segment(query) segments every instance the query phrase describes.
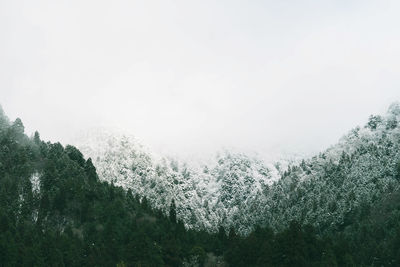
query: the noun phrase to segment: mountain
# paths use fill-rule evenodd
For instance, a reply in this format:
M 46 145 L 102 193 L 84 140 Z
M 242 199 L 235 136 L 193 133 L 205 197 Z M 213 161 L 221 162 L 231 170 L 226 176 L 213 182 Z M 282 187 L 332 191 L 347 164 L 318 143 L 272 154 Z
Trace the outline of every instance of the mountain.
M 153 157 L 130 137 L 99 133 L 97 137 L 91 134 L 82 152 L 74 146 L 42 141 L 38 132 L 29 138 L 24 132 L 24 126 L 21 120 L 10 121 L 0 108 L 0 266 L 396 266 L 400 265 L 400 104 L 393 104 L 385 116 L 371 116 L 367 124 L 352 130 L 335 145 L 318 155 L 284 168 L 266 164 L 256 158 L 226 152 L 216 157 L 215 163 L 199 167 L 192 167 L 173 160 Z M 96 158 L 85 158 L 90 152 Z
M 59 143 L 42 142 L 38 131 L 31 137 L 24 135 L 24 127 L 20 118 L 11 123 L 0 108 L 0 266 L 179 266 L 190 258 L 201 257 L 206 262 L 221 261 L 221 256 L 212 254 L 207 258 L 205 253 L 215 251 L 216 237 L 203 232 L 186 231 L 182 223 L 174 219 L 175 207 L 171 205 L 168 216 L 150 207 L 146 199 L 140 199 L 130 191 L 99 180 L 91 159 L 84 159 L 82 153 L 75 147 L 68 145 L 64 147 Z
M 216 157 L 213 163 L 196 168 L 172 159 L 157 159 L 137 144 L 136 140 L 126 135 L 100 131 L 87 134 L 78 146 L 85 156 L 92 158 L 101 179 L 131 190 L 141 196 L 150 199 L 151 206 L 167 211 L 173 197 L 177 205 L 177 215 L 189 228 L 210 230 L 215 232 L 221 224 L 226 229 L 233 227 L 242 233 L 248 233 L 256 225 L 268 225 L 279 231 L 292 220 L 312 224 L 322 230 L 329 228 L 344 228 L 359 207 L 369 207 L 384 195 L 392 192 L 398 188 L 397 171 L 396 166 L 400 160 L 399 149 L 400 140 L 399 135 L 400 107 L 395 102 L 389 109 L 385 116 L 371 116 L 365 127 L 357 127 L 341 138 L 339 142 L 318 155 L 287 167 L 280 167 L 283 163 L 267 164 L 256 158 L 249 157 L 243 154 L 226 151 Z
M 154 156 L 132 137 L 121 133 L 103 129 L 96 129 L 85 133 L 75 143 L 85 156 L 92 158 L 101 180 L 113 183 L 148 199 L 153 207 L 162 210 L 167 211 L 173 198 L 177 206 L 177 215 L 185 224 L 188 228 L 205 229 L 215 232 L 221 225 L 228 229 L 233 226 L 241 230 L 248 231 L 258 220 L 244 214 L 256 215 L 258 208 L 263 200 L 265 190 L 279 179 L 280 175 L 277 167 L 271 164 L 265 164 L 262 160 L 239 153 L 232 153 L 225 151 L 217 156 L 211 163 L 194 165 L 180 162 L 171 158 Z
M 399 189 L 400 139 L 400 104 L 392 104 L 385 116 L 371 116 L 367 124 L 363 127 L 356 127 L 347 134 L 335 145 L 311 159 L 303 160 L 300 164 L 289 167 L 280 180 L 271 187 L 265 203 L 265 222 L 278 229 L 283 222 L 295 219 L 302 223 L 309 223 L 319 227 L 322 231 L 327 228 L 343 228 L 350 222 L 358 209 L 367 210 L 377 201 Z

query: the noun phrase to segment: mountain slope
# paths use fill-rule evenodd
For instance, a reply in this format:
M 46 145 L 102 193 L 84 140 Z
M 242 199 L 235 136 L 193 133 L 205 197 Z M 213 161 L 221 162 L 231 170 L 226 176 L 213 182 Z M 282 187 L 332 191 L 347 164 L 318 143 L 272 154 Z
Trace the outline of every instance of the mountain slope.
M 80 148 L 87 157 L 92 157 L 99 172 L 100 179 L 113 182 L 150 199 L 152 206 L 166 210 L 173 197 L 176 201 L 178 217 L 189 227 L 214 231 L 221 225 L 228 229 L 233 226 L 242 233 L 247 233 L 257 224 L 269 225 L 276 229 L 281 229 L 294 219 L 304 223 L 310 223 L 322 229 L 345 227 L 358 208 L 369 206 L 384 195 L 398 188 L 396 165 L 399 161 L 399 135 L 400 108 L 398 104 L 393 104 L 385 116 L 372 116 L 366 126 L 353 129 L 336 144 L 317 156 L 304 160 L 299 164 L 290 166 L 286 169 L 278 169 L 279 165 L 268 165 L 257 159 L 248 157 L 243 154 L 234 154 L 227 152 L 217 157 L 213 164 L 205 165 L 200 168 L 194 168 L 170 159 L 156 160 L 132 139 L 123 135 L 107 134 L 89 135 L 81 143 Z
M 150 200 L 152 206 L 166 211 L 174 198 L 177 205 L 177 212 L 178 218 L 182 219 L 187 227 L 198 229 L 207 229 L 216 231 L 221 224 L 227 228 L 236 225 L 243 225 L 248 224 L 240 214 L 248 211 L 258 204 L 259 199 L 250 199 L 245 196 L 263 196 L 262 191 L 276 180 L 279 174 L 273 166 L 266 166 L 261 160 L 250 158 L 243 154 L 231 154 L 227 152 L 217 157 L 214 164 L 197 167 L 189 166 L 169 158 L 156 159 L 139 145 L 134 138 L 121 134 L 104 131 L 95 131 L 88 134 L 76 144 L 87 157 L 91 157 L 98 171 L 100 179 L 131 190 L 135 193 Z
M 199 184 L 190 185 L 185 181 L 196 181 L 197 174 L 171 160 L 164 163 L 165 170 L 158 170 L 160 179 L 169 174 L 169 180 L 162 185 L 172 185 L 169 191 L 151 192 L 156 199 L 149 199 L 100 180 L 90 158 L 86 160 L 76 147 L 42 142 L 37 132 L 31 139 L 25 135 L 21 120 L 9 121 L 0 110 L 0 266 L 227 266 L 308 266 L 398 266 L 400 262 L 400 192 L 399 129 L 398 124 L 400 109 L 398 105 L 393 105 L 385 117 L 372 116 L 364 129 L 357 128 L 331 148 L 317 156 L 289 168 L 277 182 L 271 173 L 262 169 L 264 165 L 243 155 L 223 154 L 212 168 L 202 168 L 201 173 L 216 183 L 215 191 L 201 192 Z M 216 234 L 200 231 L 186 230 L 176 215 L 178 210 L 191 210 L 183 205 L 176 207 L 174 202 L 162 212 L 151 208 L 149 202 L 160 203 L 160 196 L 175 193 L 171 198 L 184 202 L 194 198 L 188 193 L 192 190 L 203 197 L 215 194 L 217 200 L 214 211 L 220 223 Z M 228 231 L 223 228 L 230 224 L 248 235 L 237 235 L 233 227 Z M 120 150 L 132 148 L 122 141 Z M 225 216 L 223 211 L 229 209 L 235 216 Z M 139 160 L 154 164 L 151 160 L 138 156 Z M 254 223 L 255 229 L 251 231 L 246 223 Z M 138 177 L 148 178 L 138 171 Z M 317 206 L 309 206 L 318 200 Z
M 180 266 L 185 259 L 213 249 L 215 237 L 201 232 L 187 232 L 182 223 L 178 222 L 171 216 L 165 216 L 160 212 L 151 208 L 145 199 L 141 200 L 131 192 L 99 180 L 90 158 L 85 160 L 79 150 L 69 145 L 64 148 L 60 143 L 46 143 L 41 140 L 37 131 L 31 139 L 24 134 L 24 127 L 20 119 L 10 123 L 0 108 L 0 266 L 117 266 Z M 170 207 L 170 214 L 174 213 L 174 207 Z M 199 248 L 192 253 L 193 247 Z
M 293 166 L 283 175 L 281 180 L 272 187 L 265 203 L 265 221 L 277 228 L 284 222 L 295 219 L 303 223 L 310 223 L 323 229 L 344 227 L 351 221 L 355 211 L 362 207 L 366 210 L 378 200 L 399 188 L 399 172 L 398 167 L 400 160 L 400 108 L 399 104 L 393 104 L 385 116 L 371 116 L 368 123 L 363 128 L 357 127 L 344 136 L 338 143 L 319 155 L 304 161 L 299 165 Z

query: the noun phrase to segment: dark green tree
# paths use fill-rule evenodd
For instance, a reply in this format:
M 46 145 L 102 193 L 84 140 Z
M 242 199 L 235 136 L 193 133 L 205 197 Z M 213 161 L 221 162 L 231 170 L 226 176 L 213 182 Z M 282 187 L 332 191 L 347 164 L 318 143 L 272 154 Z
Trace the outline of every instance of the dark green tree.
M 175 224 L 177 223 L 176 210 L 175 200 L 173 199 L 172 199 L 169 211 L 169 217 L 172 223 L 173 222 Z

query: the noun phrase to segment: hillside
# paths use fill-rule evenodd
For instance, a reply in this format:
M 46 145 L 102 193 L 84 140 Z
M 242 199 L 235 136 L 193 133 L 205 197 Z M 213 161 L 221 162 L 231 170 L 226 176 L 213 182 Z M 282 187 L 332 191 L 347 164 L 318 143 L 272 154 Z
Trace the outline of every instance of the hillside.
M 187 232 L 182 224 L 175 219 L 175 206 L 170 206 L 168 217 L 149 206 L 146 199 L 141 200 L 131 192 L 99 180 L 91 159 L 85 160 L 79 150 L 72 146 L 64 147 L 60 144 L 41 141 L 38 131 L 30 138 L 24 134 L 24 126 L 19 118 L 11 123 L 0 108 L 0 266 L 117 266 L 179 266 L 187 258 L 205 253 L 204 249 L 211 251 L 215 237 L 199 232 Z M 198 247 L 196 251 L 192 251 L 194 247 Z
M 215 164 L 194 170 L 173 160 L 157 161 L 129 139 L 109 136 L 110 140 L 96 154 L 97 165 L 105 157 L 109 164 L 99 165 L 97 172 L 91 158 L 85 158 L 80 150 L 72 146 L 41 141 L 38 131 L 30 138 L 24 132 L 24 126 L 19 118 L 11 123 L 0 108 L 0 266 L 396 266 L 400 264 L 400 161 L 399 152 L 400 130 L 400 106 L 394 103 L 385 116 L 372 116 L 364 127 L 357 127 L 326 151 L 289 168 L 283 172 L 256 159 L 240 154 L 224 154 L 218 157 Z M 96 142 L 107 140 L 100 136 Z
M 342 228 L 353 221 L 357 210 L 369 210 L 372 205 L 384 197 L 399 189 L 400 165 L 400 108 L 399 104 L 392 104 L 385 116 L 371 116 L 367 124 L 363 127 L 355 127 L 336 144 L 317 156 L 303 161 L 298 165 L 290 167 L 276 184 L 270 188 L 264 208 L 265 222 L 279 229 L 283 222 L 295 219 L 303 223 L 308 223 L 317 226 L 322 230 L 329 228 L 334 229 Z
M 215 231 L 221 225 L 228 229 L 232 227 L 243 233 L 247 233 L 256 225 L 269 225 L 278 230 L 286 227 L 289 221 L 296 220 L 302 223 L 311 224 L 322 230 L 343 228 L 351 221 L 355 211 L 362 207 L 367 208 L 385 195 L 397 190 L 399 184 L 397 167 L 400 160 L 399 148 L 400 142 L 400 105 L 392 104 L 385 116 L 371 116 L 368 123 L 363 127 L 357 127 L 341 138 L 339 142 L 318 155 L 286 168 L 279 168 L 279 162 L 275 164 L 267 164 L 258 159 L 249 157 L 243 154 L 225 152 L 214 159 L 214 163 L 195 168 L 171 159 L 155 160 L 153 156 L 138 145 L 136 141 L 128 136 L 99 132 L 87 135 L 79 147 L 87 157 L 91 157 L 99 173 L 100 179 L 119 185 L 149 199 L 154 207 L 167 210 L 172 198 L 176 200 L 178 218 L 182 219 L 187 227 Z
M 225 152 L 216 156 L 213 163 L 208 165 L 204 164 L 197 167 L 169 158 L 156 157 L 149 152 L 132 137 L 127 135 L 102 129 L 88 132 L 76 144 L 86 157 L 92 158 L 101 180 L 106 181 L 130 190 L 142 197 L 146 197 L 154 208 L 161 209 L 167 211 L 173 198 L 177 205 L 177 216 L 184 222 L 187 227 L 197 229 L 206 229 L 216 232 L 221 225 L 228 229 L 234 225 L 254 225 L 242 214 L 251 214 L 260 201 L 259 197 L 263 197 L 263 191 L 274 183 L 279 177 L 279 173 L 275 166 L 266 164 L 256 158 L 252 158 L 242 154 Z

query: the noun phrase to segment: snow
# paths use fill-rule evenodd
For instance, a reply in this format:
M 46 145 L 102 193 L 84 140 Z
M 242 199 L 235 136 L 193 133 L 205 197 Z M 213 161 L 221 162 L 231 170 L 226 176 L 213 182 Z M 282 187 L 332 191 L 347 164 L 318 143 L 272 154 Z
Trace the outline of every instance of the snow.
M 91 157 L 101 179 L 123 187 L 142 197 L 146 197 L 153 207 L 162 209 L 166 214 L 173 197 L 177 206 L 177 217 L 182 220 L 187 227 L 216 231 L 221 224 L 227 229 L 232 226 L 244 233 L 249 231 L 254 224 L 266 223 L 275 228 L 284 227 L 285 223 L 293 219 L 301 220 L 306 223 L 324 224 L 328 223 L 333 225 L 342 223 L 345 213 L 363 201 L 372 202 L 373 196 L 385 193 L 394 183 L 393 175 L 396 162 L 400 159 L 400 130 L 399 126 L 400 116 L 400 109 L 398 105 L 392 107 L 375 128 L 367 127 L 357 127 L 342 138 L 337 143 L 318 155 L 305 159 L 297 156 L 284 158 L 274 162 L 265 162 L 255 156 L 249 156 L 239 152 L 223 151 L 213 158 L 197 164 L 189 163 L 170 157 L 165 157 L 152 153 L 138 142 L 134 137 L 118 132 L 96 130 L 84 136 L 76 145 L 86 157 Z M 353 195 L 354 200 L 347 200 Z
M 37 172 L 36 172 L 31 175 L 30 180 L 32 187 L 32 192 L 36 194 L 39 194 L 40 192 L 40 174 Z
M 153 207 L 162 209 L 167 213 L 172 197 L 176 201 L 178 218 L 182 219 L 187 227 L 192 228 L 217 230 L 222 220 L 227 228 L 237 223 L 235 218 L 240 218 L 242 213 L 248 212 L 261 198 L 265 187 L 273 185 L 280 177 L 279 172 L 272 163 L 266 164 L 262 160 L 239 153 L 232 153 L 224 151 L 216 155 L 214 159 L 204 160 L 200 162 L 184 162 L 171 157 L 164 157 L 152 153 L 142 145 L 134 137 L 108 129 L 96 129 L 82 135 L 75 144 L 87 158 L 91 157 L 97 169 L 100 179 L 128 189 L 142 197 L 146 197 Z

